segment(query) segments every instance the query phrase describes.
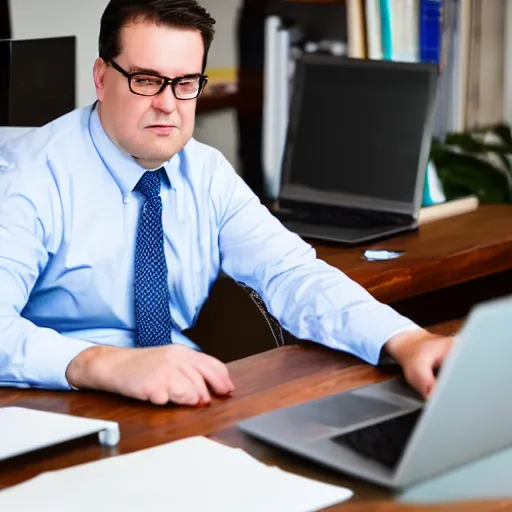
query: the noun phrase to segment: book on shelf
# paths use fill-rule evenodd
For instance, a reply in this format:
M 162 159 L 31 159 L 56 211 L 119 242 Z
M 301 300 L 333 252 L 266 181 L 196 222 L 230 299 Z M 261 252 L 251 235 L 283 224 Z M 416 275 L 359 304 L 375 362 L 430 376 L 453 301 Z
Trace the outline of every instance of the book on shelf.
M 503 120 L 505 96 L 504 79 L 507 39 L 506 28 L 507 0 L 347 0 L 347 55 L 353 57 L 412 62 L 432 62 L 439 65 L 439 79 L 434 122 L 434 137 L 441 139 L 449 132 L 462 131 L 479 126 L 492 124 Z

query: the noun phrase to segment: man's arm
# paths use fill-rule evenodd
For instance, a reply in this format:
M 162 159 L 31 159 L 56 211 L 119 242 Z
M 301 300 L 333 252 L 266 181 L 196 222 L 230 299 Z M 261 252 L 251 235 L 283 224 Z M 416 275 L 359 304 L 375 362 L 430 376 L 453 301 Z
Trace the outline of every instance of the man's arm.
M 60 198 L 47 170 L 43 168 L 35 170 L 29 176 L 21 171 L 2 168 L 0 163 L 0 386 L 33 387 L 61 389 L 78 388 L 98 389 L 160 404 L 172 402 L 191 405 L 206 404 L 211 401 L 211 391 L 219 395 L 227 395 L 234 390 L 227 368 L 220 361 L 190 348 L 178 345 L 140 349 L 102 346 L 63 336 L 50 329 L 38 327 L 21 316 L 32 292 L 37 293 L 36 283 L 48 270 L 49 262 L 60 246 L 63 213 L 60 207 Z
M 41 168 L 29 174 L 16 169 L 0 168 L 0 385 L 21 387 L 70 388 L 65 376 L 66 369 L 72 358 L 92 344 L 83 341 L 64 337 L 52 329 L 40 328 L 20 316 L 36 283 L 49 261 L 51 246 L 58 245 L 55 239 L 57 228 L 56 224 L 61 218 L 60 204 L 50 181 L 46 179 L 47 169 Z
M 223 270 L 237 280 L 244 282 L 259 292 L 270 311 L 288 331 L 300 339 L 306 339 L 354 354 L 373 364 L 378 362 L 382 347 L 390 338 L 403 331 L 419 329 L 414 323 L 400 315 L 389 307 L 375 300 L 368 292 L 337 269 L 316 258 L 316 254 L 312 247 L 284 228 L 268 211 L 234 172 L 225 160 L 221 159 L 213 177 L 211 194 L 219 225 L 221 260 Z

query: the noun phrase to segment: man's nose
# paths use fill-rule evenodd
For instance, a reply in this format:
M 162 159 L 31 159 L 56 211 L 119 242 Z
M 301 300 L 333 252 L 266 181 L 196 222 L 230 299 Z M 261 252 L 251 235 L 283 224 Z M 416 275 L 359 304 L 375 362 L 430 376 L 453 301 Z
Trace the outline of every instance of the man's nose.
M 171 88 L 170 83 L 162 92 L 154 97 L 153 104 L 155 108 L 164 112 L 169 113 L 173 112 L 176 108 L 177 104 L 177 101 Z

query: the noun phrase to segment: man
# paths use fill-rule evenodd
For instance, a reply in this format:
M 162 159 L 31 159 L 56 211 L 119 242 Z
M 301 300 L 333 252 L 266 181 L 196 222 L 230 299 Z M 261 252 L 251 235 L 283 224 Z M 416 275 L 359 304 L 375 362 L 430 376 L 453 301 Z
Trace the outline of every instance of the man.
M 111 0 L 102 16 L 98 57 L 93 69 L 98 101 L 93 106 L 77 110 L 4 146 L 0 154 L 5 161 L 0 177 L 0 384 L 5 386 L 92 389 L 116 393 L 155 403 L 207 404 L 212 394 L 227 396 L 235 390 L 225 365 L 196 348 L 181 332 L 193 324 L 220 270 L 258 290 L 271 312 L 292 334 L 356 355 L 375 365 L 383 354 L 393 357 L 403 367 L 407 380 L 427 397 L 435 382 L 433 369 L 441 364 L 452 344 L 452 338 L 435 337 L 372 298 L 366 291 L 337 270 L 317 259 L 312 248 L 280 225 L 217 151 L 192 139 L 196 101 L 205 82 L 203 74 L 215 22 L 194 0 Z

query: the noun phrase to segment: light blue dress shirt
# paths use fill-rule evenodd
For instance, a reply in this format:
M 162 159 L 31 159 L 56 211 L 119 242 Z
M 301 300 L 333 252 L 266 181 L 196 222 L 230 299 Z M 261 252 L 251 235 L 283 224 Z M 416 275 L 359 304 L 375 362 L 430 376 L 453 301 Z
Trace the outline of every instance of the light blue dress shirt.
M 75 111 L 0 147 L 0 257 L 0 386 L 70 388 L 64 374 L 70 361 L 83 350 L 96 344 L 131 347 L 135 342 L 133 267 L 135 238 L 142 197 L 133 188 L 146 170 L 112 143 L 103 128 L 94 106 Z M 166 177 L 162 186 L 163 222 L 174 342 L 193 345 L 181 332 L 193 325 L 221 270 L 259 292 L 271 312 L 293 335 L 353 354 L 376 365 L 383 344 L 394 334 L 415 325 L 375 299 L 340 271 L 317 259 L 313 248 L 281 225 L 260 202 L 219 152 L 193 139 L 165 165 Z

